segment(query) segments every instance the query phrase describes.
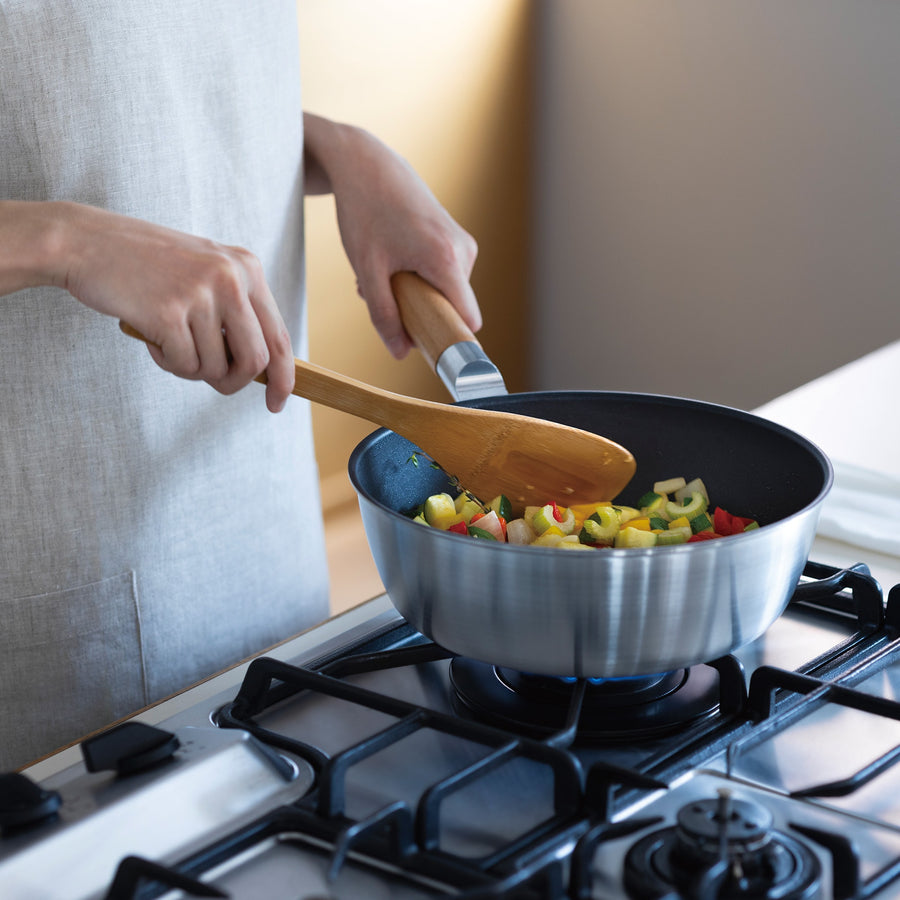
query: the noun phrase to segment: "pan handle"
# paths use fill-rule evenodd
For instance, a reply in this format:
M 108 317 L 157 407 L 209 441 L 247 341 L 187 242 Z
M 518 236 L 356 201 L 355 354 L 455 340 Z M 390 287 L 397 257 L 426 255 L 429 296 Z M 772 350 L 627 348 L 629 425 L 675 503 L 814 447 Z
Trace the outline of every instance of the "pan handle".
M 451 395 L 457 400 L 475 399 L 506 394 L 507 390 L 501 374 L 495 364 L 489 359 L 471 331 L 449 300 L 428 282 L 412 272 L 397 272 L 392 277 L 392 286 L 404 326 L 417 348 L 431 367 L 441 378 Z

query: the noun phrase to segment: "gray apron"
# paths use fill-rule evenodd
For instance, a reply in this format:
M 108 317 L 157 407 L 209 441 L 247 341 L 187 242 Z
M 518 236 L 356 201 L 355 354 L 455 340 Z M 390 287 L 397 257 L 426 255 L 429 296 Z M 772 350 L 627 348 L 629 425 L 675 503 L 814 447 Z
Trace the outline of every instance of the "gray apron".
M 225 398 L 206 385 L 174 378 L 153 365 L 144 347 L 120 334 L 116 321 L 89 310 L 60 289 L 45 288 L 0 297 L 0 771 L 19 766 L 303 629 L 327 615 L 327 581 L 309 406 L 295 397 L 279 415 L 268 414 L 260 384 Z M 297 356 L 305 353 L 302 241 L 302 134 L 295 0 L 45 0 L 0 0 L 0 197 L 29 200 L 66 199 L 92 204 L 249 249 L 259 256 L 294 339 Z

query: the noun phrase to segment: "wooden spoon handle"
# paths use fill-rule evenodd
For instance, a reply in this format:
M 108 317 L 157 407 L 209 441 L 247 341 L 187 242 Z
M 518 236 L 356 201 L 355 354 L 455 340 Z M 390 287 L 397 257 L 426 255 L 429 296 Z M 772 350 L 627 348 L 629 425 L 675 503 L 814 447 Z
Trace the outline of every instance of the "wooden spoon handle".
M 292 393 L 309 400 L 355 416 L 402 433 L 410 429 L 424 409 L 437 405 L 415 398 L 411 398 L 381 389 L 312 363 L 294 358 L 295 382 Z M 130 324 L 120 321 L 119 326 L 124 334 L 148 344 L 152 342 Z M 265 371 L 253 378 L 257 382 L 266 384 L 268 379 Z
M 413 272 L 398 272 L 393 275 L 391 281 L 404 326 L 416 346 L 430 366 L 435 370 L 439 357 L 450 345 L 466 342 L 478 343 L 474 335 L 450 301 L 427 281 Z

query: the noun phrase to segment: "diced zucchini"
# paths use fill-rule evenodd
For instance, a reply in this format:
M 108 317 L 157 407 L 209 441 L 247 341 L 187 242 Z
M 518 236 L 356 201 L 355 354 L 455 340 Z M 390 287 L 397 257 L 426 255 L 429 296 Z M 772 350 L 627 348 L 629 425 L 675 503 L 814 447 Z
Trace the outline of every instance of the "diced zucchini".
M 704 512 L 690 520 L 690 526 L 692 533 L 696 534 L 701 532 L 714 530 L 713 524 L 708 515 Z
M 424 516 L 428 524 L 434 527 L 446 530 L 454 521 L 458 521 L 458 516 L 453 498 L 448 493 L 440 493 L 427 497 L 424 506 Z
M 476 515 L 484 512 L 483 508 L 477 501 L 467 500 L 458 511 L 458 516 L 467 523 Z
M 628 525 L 620 530 L 615 539 L 615 548 L 628 548 L 651 547 L 656 545 L 657 541 L 657 535 L 650 531 L 633 528 Z
M 754 520 L 749 523 L 744 527 L 743 531 L 746 532 L 754 530 L 760 527 L 758 522 Z
M 678 477 L 656 482 L 653 486 L 653 491 L 659 494 L 671 494 L 685 487 L 687 481 L 682 477 Z
M 418 513 L 413 519 L 414 522 L 427 526 L 429 525 L 422 513 Z
M 512 517 L 512 509 L 510 501 L 505 495 L 502 494 L 495 497 L 489 504 L 489 508 L 495 511 L 498 515 L 508 522 Z
M 662 518 L 655 516 L 649 516 L 649 526 L 651 530 L 667 530 L 669 526 L 669 522 Z
M 660 501 L 665 502 L 665 498 L 663 494 L 653 491 L 649 491 L 636 501 L 636 506 L 642 510 L 649 508 L 657 508 Z
M 665 517 L 665 506 L 669 499 L 667 495 L 651 492 L 640 499 L 643 500 L 649 497 L 651 498 L 649 503 L 644 503 L 639 501 L 642 515 L 661 517 Z

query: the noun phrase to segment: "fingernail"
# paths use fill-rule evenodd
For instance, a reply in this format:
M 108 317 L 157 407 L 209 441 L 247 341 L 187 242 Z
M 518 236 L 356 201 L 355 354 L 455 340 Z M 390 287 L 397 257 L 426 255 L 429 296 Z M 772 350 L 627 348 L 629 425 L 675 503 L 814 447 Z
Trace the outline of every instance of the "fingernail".
M 401 339 L 396 339 L 389 341 L 388 346 L 389 351 L 396 359 L 403 359 L 406 355 L 408 351 L 408 345 Z

